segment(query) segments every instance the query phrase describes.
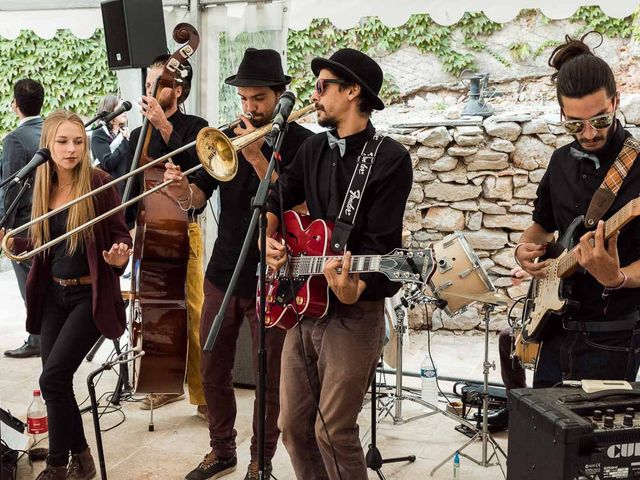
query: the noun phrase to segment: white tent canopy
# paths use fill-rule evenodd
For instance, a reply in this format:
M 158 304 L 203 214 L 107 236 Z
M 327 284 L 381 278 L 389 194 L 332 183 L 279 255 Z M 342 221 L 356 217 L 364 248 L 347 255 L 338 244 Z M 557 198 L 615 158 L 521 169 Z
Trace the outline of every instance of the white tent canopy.
M 412 14 L 427 13 L 437 22 L 444 25 L 455 24 L 466 11 L 483 11 L 490 19 L 500 22 L 510 21 L 523 9 L 538 8 L 548 17 L 556 19 L 570 17 L 580 6 L 599 5 L 606 14 L 613 17 L 624 17 L 630 15 L 639 4 L 638 0 L 461 0 L 438 1 L 434 0 L 341 0 L 335 3 L 324 0 L 277 0 L 273 1 L 205 0 L 162 0 L 168 15 L 181 10 L 188 12 L 192 22 L 212 16 L 220 26 L 231 23 L 231 32 L 249 24 L 253 20 L 261 20 L 254 15 L 281 9 L 284 14 L 284 24 L 293 29 L 302 29 L 307 27 L 313 18 L 329 18 L 335 26 L 345 29 L 356 25 L 361 17 L 376 16 L 389 26 L 397 26 L 405 23 Z M 102 25 L 99 0 L 66 0 L 62 9 L 60 0 L 32 0 L 20 2 L 13 0 L 0 0 L 0 36 L 14 39 L 22 28 L 32 30 L 45 39 L 54 37 L 56 29 L 67 28 L 80 38 L 87 38 Z M 276 9 L 270 8 L 270 4 L 278 5 Z

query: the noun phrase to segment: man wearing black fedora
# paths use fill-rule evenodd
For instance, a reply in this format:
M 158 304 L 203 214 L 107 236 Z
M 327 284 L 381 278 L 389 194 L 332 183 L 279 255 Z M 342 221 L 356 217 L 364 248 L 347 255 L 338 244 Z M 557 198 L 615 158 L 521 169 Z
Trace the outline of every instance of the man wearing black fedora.
M 412 168 L 409 154 L 403 146 L 390 138 L 377 135 L 370 119 L 371 111 L 385 108 L 379 94 L 383 79 L 382 70 L 373 59 L 354 49 L 341 49 L 328 58 L 315 58 L 310 65 L 317 78 L 313 97 L 320 125 L 330 129 L 308 138 L 277 182 L 282 192 L 282 205 L 273 192 L 268 199 L 268 233 L 274 233 L 280 224 L 280 213 L 305 200 L 311 217 L 333 221 L 350 217 L 352 227 L 346 241 L 346 248 L 325 264 L 323 271 L 331 290 L 329 313 L 322 318 L 305 317 L 287 333 L 283 350 L 281 376 L 281 412 L 279 422 L 285 444 L 298 479 L 367 480 L 367 469 L 358 434 L 357 418 L 380 355 L 385 332 L 384 315 L 384 298 L 392 296 L 400 287 L 379 274 L 349 274 L 351 254 L 385 254 L 400 246 L 404 210 L 412 182 Z M 286 249 L 271 237 L 267 239 L 267 263 L 277 269 L 284 265 L 287 255 Z M 359 173 L 374 158 L 365 186 L 354 191 Z M 354 215 L 342 216 L 348 210 L 358 212 Z
M 165 180 L 177 180 L 166 190 L 175 200 L 190 199 L 194 208 L 202 208 L 215 189 L 219 188 L 221 208 L 216 242 L 206 271 L 204 289 L 205 298 L 201 319 L 201 342 L 205 341 L 227 289 L 251 219 L 251 201 L 257 190 L 260 180 L 266 173 L 272 149 L 262 138 L 239 152 L 238 172 L 230 182 L 218 182 L 201 169 L 189 182 L 175 165 L 166 164 Z M 218 478 L 235 470 L 237 463 L 235 437 L 236 404 L 232 380 L 232 373 L 238 336 L 244 317 L 248 319 L 253 340 L 254 372 L 257 372 L 258 324 L 255 305 L 256 274 L 259 257 L 256 238 L 245 263 L 236 289 L 227 309 L 213 352 L 202 352 L 201 372 L 208 411 L 211 451 L 197 467 L 186 476 L 187 480 Z M 270 122 L 279 99 L 292 77 L 284 75 L 280 55 L 274 50 L 248 48 L 245 53 L 236 75 L 226 78 L 225 83 L 236 87 L 242 106 L 241 124 L 232 131 L 224 131 L 230 137 L 247 134 Z M 271 474 L 271 463 L 279 436 L 278 430 L 280 361 L 284 335 L 282 330 L 275 328 L 268 330 L 265 340 L 267 353 L 266 411 L 265 440 L 266 479 Z M 281 150 L 282 164 L 288 164 L 304 140 L 311 135 L 310 131 L 295 123 L 290 123 Z M 257 405 L 254 405 L 253 434 L 251 442 L 251 460 L 245 479 L 258 479 L 257 448 Z

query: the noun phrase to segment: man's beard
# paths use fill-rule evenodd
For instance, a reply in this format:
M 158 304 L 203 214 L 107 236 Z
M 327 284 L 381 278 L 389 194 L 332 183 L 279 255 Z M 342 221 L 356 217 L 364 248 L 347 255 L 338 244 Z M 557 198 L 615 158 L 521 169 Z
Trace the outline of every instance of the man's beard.
M 322 118 L 318 117 L 318 123 L 321 127 L 333 129 L 333 128 L 337 128 L 338 124 L 337 120 L 335 118 L 328 115 L 324 111 L 325 115 Z
M 268 122 L 269 124 L 271 119 L 265 116 L 261 115 L 257 116 L 254 116 L 251 120 L 250 118 L 250 123 L 256 128 L 258 128 L 268 124 Z
M 172 105 L 172 100 L 167 98 L 160 98 L 156 101 L 158 101 L 158 103 L 164 112 L 166 112 Z

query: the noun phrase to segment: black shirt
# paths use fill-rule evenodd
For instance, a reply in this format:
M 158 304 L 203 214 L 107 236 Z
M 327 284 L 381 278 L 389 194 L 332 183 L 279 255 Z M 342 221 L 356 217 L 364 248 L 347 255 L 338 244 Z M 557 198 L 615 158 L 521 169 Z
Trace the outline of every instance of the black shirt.
M 65 240 L 52 247 L 51 272 L 54 277 L 65 279 L 79 278 L 90 274 L 87 258 L 84 247 L 84 241 L 81 241 L 72 255 L 69 255 L 67 251 L 67 243 L 70 239 Z M 67 232 L 67 226 L 68 210 L 64 210 L 50 218 L 50 238 L 54 240 Z
M 191 180 L 205 194 L 206 198 L 210 198 L 215 188 L 219 188 L 221 205 L 217 239 L 205 275 L 217 287 L 226 291 L 237 261 L 252 216 L 251 203 L 260 181 L 253 167 L 240 152 L 238 156 L 238 170 L 236 175 L 230 182 L 220 182 L 202 170 L 198 171 Z M 254 297 L 256 290 L 256 276 L 259 253 L 257 246 L 257 229 L 241 273 L 235 294 L 245 298 Z M 281 148 L 282 163 L 278 168 L 288 165 L 303 142 L 312 132 L 294 122 L 290 124 Z M 267 160 L 271 158 L 272 148 L 265 142 L 260 150 Z M 236 135 L 231 131 L 224 131 L 231 138 Z
M 629 135 L 618 121 L 614 134 L 607 144 L 596 156 L 600 164 L 598 169 L 593 159 L 584 157 L 579 152 L 588 153 L 575 141 L 558 149 L 553 153 L 547 170 L 537 190 L 537 198 L 534 203 L 533 220 L 548 232 L 558 231 L 560 237 L 564 234 L 575 217 L 585 214 L 595 191 L 602 183 L 609 169 L 622 148 L 624 140 Z M 603 286 L 585 270 L 581 269 L 564 282 L 564 294 L 568 298 L 579 302 L 578 311 L 573 310 L 571 316 L 575 319 L 590 321 L 613 319 L 638 309 L 640 302 L 640 289 L 626 288 L 611 292 L 607 301 L 602 299 Z M 640 258 L 640 222 L 637 218 L 622 229 L 618 241 L 618 249 L 621 267 L 626 266 Z M 640 158 L 633 165 L 617 195 L 614 204 L 603 217 L 605 221 L 630 201 L 640 195 Z M 585 228 L 579 228 L 573 238 L 576 243 L 585 232 Z
M 412 167 L 409 153 L 402 145 L 387 136 L 381 143 L 364 193 L 360 201 L 359 211 L 347 245 L 348 250 L 355 254 L 385 254 L 401 246 L 404 209 L 412 184 Z M 339 148 L 330 149 L 326 132 L 314 135 L 303 144 L 293 161 L 279 178 L 278 183 L 282 189 L 283 202 L 282 209 L 286 210 L 306 200 L 311 218 L 335 221 L 343 202 L 359 156 L 366 142 L 373 137 L 375 130 L 372 124 L 368 122 L 367 129 L 346 138 L 346 150 L 344 156 L 340 157 Z M 367 286 L 361 297 L 362 300 L 373 300 L 391 296 L 399 289 L 400 284 L 391 282 L 381 273 L 360 274 Z M 279 216 L 278 196 L 274 189 L 269 198 L 268 210 Z
M 165 143 L 160 132 L 150 124 L 152 131 L 147 153 L 149 157 L 156 159 L 181 147 L 196 140 L 197 135 L 201 129 L 207 127 L 208 123 L 205 119 L 192 115 L 185 114 L 178 110 L 167 119 L 173 127 L 169 142 Z M 200 164 L 196 151 L 195 146 L 172 157 L 173 163 L 180 166 L 182 171 L 186 170 Z M 129 170 L 134 156 L 141 130 L 139 126 L 130 134 L 130 143 L 129 156 L 126 169 Z M 134 227 L 137 211 L 137 203 L 127 209 L 125 216 L 129 228 Z M 140 175 L 137 175 L 129 199 L 137 195 L 140 191 Z

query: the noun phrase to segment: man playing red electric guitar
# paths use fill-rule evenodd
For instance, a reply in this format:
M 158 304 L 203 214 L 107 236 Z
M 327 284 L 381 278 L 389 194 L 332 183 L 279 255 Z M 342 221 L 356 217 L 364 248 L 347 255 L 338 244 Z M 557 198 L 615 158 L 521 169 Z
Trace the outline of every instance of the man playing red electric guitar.
M 412 169 L 409 154 L 405 148 L 390 138 L 382 138 L 364 190 L 348 189 L 360 157 L 368 142 L 374 142 L 375 129 L 370 121 L 371 110 L 385 108 L 378 95 L 384 75 L 376 62 L 359 51 L 343 48 L 327 59 L 315 58 L 310 65 L 317 78 L 314 96 L 319 124 L 331 129 L 308 138 L 280 177 L 268 203 L 268 234 L 276 233 L 280 224 L 280 213 L 306 200 L 311 218 L 335 221 L 343 205 L 358 204 L 357 214 L 346 245 L 346 253 L 326 263 L 323 272 L 332 292 L 329 311 L 323 318 L 304 317 L 295 328 L 288 330 L 283 350 L 280 388 L 281 408 L 279 423 L 284 443 L 291 458 L 297 478 L 306 480 L 323 479 L 363 480 L 367 478 L 365 459 L 359 440 L 357 417 L 380 354 L 385 333 L 384 316 L 384 298 L 393 295 L 399 286 L 378 273 L 351 274 L 349 270 L 351 254 L 385 254 L 400 246 L 404 210 L 412 182 Z M 277 270 L 287 261 L 286 247 L 273 238 L 268 238 L 266 255 L 268 264 Z M 279 187 L 283 202 L 279 204 Z

